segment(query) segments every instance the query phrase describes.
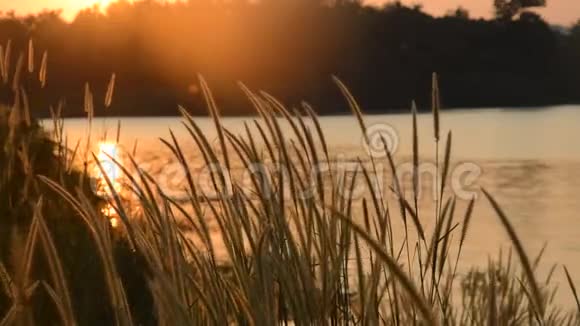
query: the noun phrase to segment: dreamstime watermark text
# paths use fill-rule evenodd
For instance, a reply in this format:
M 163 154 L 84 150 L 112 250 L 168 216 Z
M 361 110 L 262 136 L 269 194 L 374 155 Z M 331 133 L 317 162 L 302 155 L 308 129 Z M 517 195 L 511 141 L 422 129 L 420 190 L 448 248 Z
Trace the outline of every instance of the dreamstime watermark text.
M 176 160 L 159 166 L 159 162 L 146 161 L 139 164 L 141 170 L 151 174 L 155 183 L 165 196 L 176 198 L 186 197 L 191 194 L 192 182 L 198 196 L 211 199 L 217 199 L 233 195 L 235 191 L 243 191 L 247 197 L 258 196 L 265 198 L 280 196 L 282 192 L 287 197 L 307 199 L 319 196 L 321 192 L 332 192 L 347 199 L 355 200 L 363 198 L 373 193 L 396 198 L 400 195 L 410 198 L 415 195 L 420 199 L 439 199 L 444 170 L 441 162 L 423 161 L 415 165 L 412 160 L 395 161 L 393 169 L 386 157 L 386 149 L 394 156 L 399 148 L 399 134 L 393 126 L 382 123 L 368 126 L 360 142 L 368 156 L 354 159 L 343 153 L 335 153 L 329 161 L 323 160 L 318 163 L 309 160 L 306 164 L 295 155 L 287 162 L 278 159 L 273 162 L 258 162 L 248 163 L 229 170 L 219 163 L 202 165 L 195 168 L 187 167 Z M 465 161 L 452 164 L 448 167 L 445 181 L 446 189 L 459 199 L 470 200 L 478 195 L 477 183 L 483 172 L 482 168 L 476 163 Z M 101 162 L 107 171 L 114 170 L 111 166 L 112 162 Z

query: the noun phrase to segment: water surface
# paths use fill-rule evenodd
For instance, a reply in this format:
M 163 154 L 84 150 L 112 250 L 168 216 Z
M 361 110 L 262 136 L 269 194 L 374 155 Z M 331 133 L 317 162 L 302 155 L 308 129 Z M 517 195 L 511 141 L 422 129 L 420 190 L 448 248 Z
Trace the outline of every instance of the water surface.
M 476 191 L 483 186 L 495 196 L 509 217 L 530 255 L 536 255 L 546 242 L 548 245 L 540 275 L 545 275 L 552 263 L 567 264 L 576 283 L 580 285 L 580 106 L 563 106 L 533 110 L 509 109 L 456 110 L 443 113 L 441 124 L 444 133 L 441 147 L 444 147 L 446 131 L 453 130 L 453 166 L 476 167 L 480 173 L 475 181 L 466 186 L 467 191 Z M 130 150 L 137 139 L 137 158 L 157 171 L 159 180 L 166 178 L 167 168 L 174 160 L 157 138 L 168 138 L 170 129 L 174 131 L 194 164 L 201 164 L 202 160 L 182 126 L 180 118 L 121 118 L 121 145 Z M 487 202 L 479 194 L 462 262 L 463 271 L 470 266 L 485 264 L 489 256 L 496 256 L 500 248 L 507 249 L 510 245 L 505 232 L 500 226 L 499 221 Z M 349 116 L 331 116 L 320 119 L 328 143 L 334 156 L 347 159 L 367 155 L 367 148 L 363 145 L 362 134 L 355 119 Z M 411 116 L 406 114 L 368 116 L 366 122 L 369 129 L 383 131 L 395 145 L 397 162 L 404 164 L 409 161 L 412 148 Z M 430 114 L 421 114 L 418 119 L 421 157 L 427 162 L 433 162 L 435 154 L 432 120 Z M 87 122 L 83 119 L 68 119 L 64 124 L 72 144 L 74 139 L 86 137 Z M 94 119 L 93 129 L 102 135 L 106 129 L 110 139 L 114 138 L 117 119 Z M 556 272 L 556 280 L 561 284 L 558 300 L 571 306 L 572 300 L 560 267 Z M 251 122 L 252 118 L 225 118 L 222 123 L 234 133 L 244 133 L 244 122 Z M 433 202 L 428 179 L 421 186 L 425 190 L 420 207 L 421 212 L 433 212 Z M 209 138 L 214 139 L 216 134 L 212 121 L 207 118 L 195 118 Z M 464 211 L 467 198 L 459 195 L 459 213 Z M 179 189 L 181 185 L 168 182 L 169 186 Z M 433 225 L 432 221 L 425 217 L 424 224 Z M 285 126 L 288 136 L 292 130 Z

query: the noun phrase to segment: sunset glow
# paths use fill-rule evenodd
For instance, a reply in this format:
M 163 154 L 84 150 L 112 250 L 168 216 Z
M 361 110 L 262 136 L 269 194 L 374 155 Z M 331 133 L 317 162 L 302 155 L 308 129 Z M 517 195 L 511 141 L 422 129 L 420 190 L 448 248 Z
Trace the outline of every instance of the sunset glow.
M 110 196 L 113 193 L 109 187 L 106 179 L 108 178 L 112 184 L 115 192 L 119 193 L 121 190 L 121 185 L 120 178 L 121 170 L 117 164 L 120 160 L 117 144 L 109 142 L 101 142 L 99 145 L 99 149 L 97 155 L 101 167 L 95 165 L 95 176 L 97 180 L 97 195 L 104 197 Z
M 89 3 L 89 5 L 95 5 L 95 4 L 103 8 L 105 8 L 114 0 L 96 0 L 92 3 Z
M 77 0 L 78 4 L 76 3 L 71 7 L 73 8 L 68 8 L 62 5 L 64 17 L 68 20 L 72 20 L 78 11 L 83 10 L 81 9 L 89 8 L 97 6 L 100 10 L 104 12 L 109 5 L 116 0 Z M 56 2 L 58 0 L 52 0 Z
M 122 190 L 122 185 L 120 179 L 121 170 L 117 164 L 120 160 L 117 143 L 101 142 L 98 146 L 97 158 L 102 168 L 102 169 L 95 165 L 94 175 L 96 179 L 96 194 L 101 197 L 106 198 L 112 196 L 113 192 L 109 187 L 106 178 L 112 183 L 115 193 L 119 194 Z M 102 214 L 109 218 L 112 227 L 117 228 L 119 223 L 117 211 L 111 204 L 107 203 L 101 209 Z
M 4 12 L 15 11 L 17 15 L 22 15 L 39 12 L 43 10 L 55 10 L 59 9 L 62 10 L 62 17 L 69 21 L 73 20 L 78 12 L 84 9 L 98 6 L 103 13 L 109 5 L 117 0 L 22 0 L 16 2 L 12 0 L 0 0 L 0 11 Z
M 13 10 L 18 14 L 25 14 L 38 12 L 44 9 L 63 9 L 62 16 L 69 21 L 73 20 L 76 14 L 80 10 L 97 5 L 104 11 L 106 7 L 116 0 L 21 0 L 17 1 L 9 0 L 0 0 L 0 11 L 5 12 Z M 472 17 L 481 17 L 488 18 L 492 16 L 492 0 L 474 0 L 470 1 L 454 0 L 401 0 L 404 4 L 408 5 L 421 4 L 426 12 L 439 16 L 444 15 L 447 11 L 455 9 L 461 6 L 468 10 Z M 553 23 L 568 25 L 578 21 L 577 13 L 580 12 L 580 1 L 574 0 L 553 0 L 548 2 L 548 8 L 538 10 L 547 20 Z M 384 0 L 366 0 L 365 2 L 375 5 L 381 5 L 390 1 Z

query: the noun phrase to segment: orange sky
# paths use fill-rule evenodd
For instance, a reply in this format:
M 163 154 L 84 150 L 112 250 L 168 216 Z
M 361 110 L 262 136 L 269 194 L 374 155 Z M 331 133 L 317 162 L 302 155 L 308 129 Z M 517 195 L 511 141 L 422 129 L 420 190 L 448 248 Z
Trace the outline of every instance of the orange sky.
M 63 14 L 67 19 L 71 19 L 77 11 L 85 7 L 98 3 L 104 5 L 115 0 L 0 0 L 0 11 L 5 11 L 14 10 L 19 14 L 34 12 L 47 8 L 61 8 L 64 10 Z M 408 4 L 422 3 L 426 11 L 436 15 L 440 15 L 445 13 L 452 8 L 456 8 L 461 5 L 469 10 L 472 16 L 477 17 L 489 17 L 492 11 L 492 5 L 493 0 L 403 0 L 402 2 Z M 548 0 L 548 7 L 539 11 L 543 16 L 553 23 L 568 25 L 572 24 L 580 19 L 580 0 Z M 366 0 L 370 3 L 384 3 L 386 0 Z

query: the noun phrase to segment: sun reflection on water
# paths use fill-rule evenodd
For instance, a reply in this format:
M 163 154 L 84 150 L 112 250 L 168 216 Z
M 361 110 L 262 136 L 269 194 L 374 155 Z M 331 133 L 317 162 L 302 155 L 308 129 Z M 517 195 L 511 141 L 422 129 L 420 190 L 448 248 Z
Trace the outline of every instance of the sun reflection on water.
M 111 198 L 114 193 L 120 194 L 122 190 L 121 173 L 122 172 L 118 164 L 122 164 L 118 144 L 104 141 L 98 144 L 98 151 L 96 155 L 99 164 L 95 164 L 94 170 L 95 186 L 95 192 L 99 197 L 106 198 Z M 101 210 L 104 215 L 109 218 L 112 227 L 115 228 L 119 226 L 118 215 L 115 209 L 111 204 L 107 203 Z M 109 185 L 109 181 L 112 186 L 112 190 Z

